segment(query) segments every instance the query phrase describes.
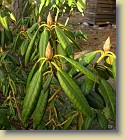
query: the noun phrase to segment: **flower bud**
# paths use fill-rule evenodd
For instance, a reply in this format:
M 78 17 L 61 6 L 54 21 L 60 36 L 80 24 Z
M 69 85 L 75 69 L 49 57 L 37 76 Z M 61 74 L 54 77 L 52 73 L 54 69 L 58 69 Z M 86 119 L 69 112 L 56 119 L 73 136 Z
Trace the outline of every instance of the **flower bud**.
M 47 17 L 47 25 L 50 26 L 52 25 L 53 21 L 52 17 L 50 11 Z
M 103 46 L 103 50 L 105 51 L 109 51 L 111 46 L 110 41 L 110 35 L 105 42 Z
M 0 47 L 0 53 L 4 52 L 3 51 L 2 47 Z
M 45 54 L 46 58 L 51 59 L 52 59 L 53 55 L 53 51 L 51 46 L 49 41 L 48 44 L 49 45 L 47 45 Z
M 40 15 L 39 14 L 38 21 L 39 25 L 42 21 L 42 19 Z
M 25 25 L 22 25 L 21 30 L 22 31 L 24 31 L 25 33 L 26 29 Z

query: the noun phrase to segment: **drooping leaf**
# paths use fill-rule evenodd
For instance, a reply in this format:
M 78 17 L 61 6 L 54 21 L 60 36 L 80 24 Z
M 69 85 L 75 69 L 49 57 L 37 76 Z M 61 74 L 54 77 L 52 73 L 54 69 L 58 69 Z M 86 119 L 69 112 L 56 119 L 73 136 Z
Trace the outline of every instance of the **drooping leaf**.
M 89 70 L 80 64 L 78 64 L 80 63 L 69 58 L 62 56 L 63 57 L 77 69 L 84 74 L 90 79 L 94 81 L 94 82 L 98 82 L 97 77 L 94 75 L 96 74 L 94 74 Z
M 101 82 L 100 86 L 99 87 L 99 91 L 103 97 L 105 101 L 106 105 L 106 112 L 108 112 L 109 119 L 110 118 L 112 119 L 115 120 L 116 114 L 116 106 L 115 93 L 112 87 L 111 86 L 106 80 L 102 79 Z
M 79 87 L 74 81 L 67 73 L 60 69 L 58 69 L 57 74 L 58 79 L 63 90 L 69 99 L 80 112 L 88 116 L 91 116 L 92 114 L 91 109 L 89 105 Z
M 112 70 L 115 81 L 116 79 L 116 59 L 114 59 L 112 66 Z

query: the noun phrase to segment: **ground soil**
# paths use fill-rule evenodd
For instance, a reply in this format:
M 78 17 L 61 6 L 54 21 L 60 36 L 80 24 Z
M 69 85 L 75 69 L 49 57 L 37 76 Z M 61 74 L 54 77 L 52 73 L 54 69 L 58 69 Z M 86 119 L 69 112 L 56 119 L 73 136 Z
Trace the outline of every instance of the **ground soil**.
M 111 52 L 112 50 L 115 54 L 116 52 L 116 25 L 107 25 L 105 24 L 101 26 L 87 25 L 84 24 L 85 20 L 84 22 L 84 16 L 83 16 L 78 12 L 74 12 L 70 18 L 68 25 L 68 26 L 72 28 L 72 30 L 80 30 L 84 32 L 88 35 L 88 37 L 87 41 L 79 40 L 78 41 L 82 47 L 83 52 L 85 50 L 95 50 L 102 49 L 104 43 L 108 37 L 109 36 L 110 36 L 111 44 Z M 64 17 L 58 20 L 63 24 L 66 19 L 66 17 Z

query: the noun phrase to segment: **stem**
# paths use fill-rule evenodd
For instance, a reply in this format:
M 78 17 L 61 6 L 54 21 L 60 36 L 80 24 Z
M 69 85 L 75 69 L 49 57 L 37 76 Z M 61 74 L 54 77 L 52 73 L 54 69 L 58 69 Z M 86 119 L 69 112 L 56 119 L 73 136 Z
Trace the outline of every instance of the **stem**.
M 47 74 L 52 73 L 52 71 L 47 71 L 42 75 L 45 76 Z
M 66 120 L 57 126 L 62 126 L 63 125 L 69 120 L 74 117 L 78 115 L 78 112 L 76 113 L 72 116 L 70 117 Z
M 105 57 L 105 53 L 102 53 L 102 54 L 99 58 L 96 63 L 98 63 Z
M 41 70 L 44 64 L 48 59 L 45 59 L 42 63 L 40 67 L 40 71 Z
M 22 121 L 21 116 L 19 109 L 18 104 L 16 100 L 15 93 L 11 80 L 10 78 L 9 80 L 9 84 L 12 90 L 13 97 L 16 109 L 17 109 L 17 113 L 20 121 Z
M 17 101 L 16 100 L 15 93 L 17 92 L 15 92 L 12 84 L 11 77 L 10 78 L 9 73 L 7 65 L 5 63 L 6 72 L 7 70 L 8 80 L 9 84 L 11 88 L 14 101 L 17 112 L 17 113 L 21 126 L 22 129 L 25 129 L 23 126 L 20 112 Z
M 57 10 L 55 18 L 55 22 L 57 22 L 58 17 L 59 13 L 59 9 L 56 5 Z
M 79 74 L 73 78 L 76 80 L 85 75 L 82 73 Z
M 40 25 L 39 28 L 39 29 L 44 26 L 48 27 L 49 29 L 49 26 L 48 25 L 44 23 L 45 24 Z
M 64 57 L 65 58 L 63 55 L 56 55 L 53 57 Z
M 116 56 L 113 52 L 109 51 L 105 53 L 110 54 L 112 54 L 115 59 L 116 57 Z
M 51 120 L 47 122 L 46 125 L 46 126 L 52 122 L 53 122 L 53 119 L 49 119 Z
M 54 62 L 50 62 L 57 68 L 55 69 L 59 70 L 59 68 Z
M 17 101 L 16 102 L 15 92 L 10 78 L 9 80 L 9 84 L 12 90 L 13 97 L 15 105 L 17 112 L 18 117 L 20 121 L 21 127 L 23 129 L 25 129 L 23 126 L 20 112 Z
M 60 86 L 51 97 L 52 98 L 49 98 L 48 102 L 51 102 L 55 97 L 61 90 Z
M 35 63 L 37 63 L 42 60 L 45 60 L 47 58 L 43 57 L 41 58 L 39 58 L 37 62 Z
M 72 7 L 71 10 L 70 10 L 68 18 L 66 19 L 65 26 L 67 25 L 71 16 L 73 9 Z
M 99 51 L 101 54 L 105 52 L 102 50 L 97 50 L 94 52 L 98 53 Z

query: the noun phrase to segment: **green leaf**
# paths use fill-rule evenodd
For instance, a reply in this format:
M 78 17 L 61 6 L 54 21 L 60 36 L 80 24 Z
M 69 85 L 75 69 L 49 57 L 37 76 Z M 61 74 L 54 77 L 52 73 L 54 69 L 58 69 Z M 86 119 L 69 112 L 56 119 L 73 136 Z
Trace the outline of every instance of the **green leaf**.
M 115 81 L 116 79 L 116 59 L 114 59 L 112 66 L 112 70 Z
M 46 0 L 45 6 L 48 6 L 50 4 L 50 0 Z
M 41 2 L 39 8 L 39 15 L 41 13 L 42 9 L 45 4 L 46 0 L 41 0 Z
M 91 128 L 93 120 L 94 120 L 94 116 L 90 117 L 86 117 L 86 118 L 82 127 L 83 130 L 87 130 Z
M 85 87 L 85 94 L 88 95 L 92 90 L 94 83 L 95 82 L 87 77 L 85 77 L 85 85 L 84 83 Z
M 43 76 L 42 78 L 42 73 L 40 69 L 39 68 L 33 77 L 26 91 L 26 95 L 24 99 L 24 103 L 22 113 L 22 120 L 24 124 L 29 118 L 33 112 L 37 104 L 38 99 L 42 88 L 42 80 Z
M 1 13 L 0 18 L 0 22 L 5 29 L 8 30 L 9 30 L 8 19 L 6 14 L 4 10 L 2 10 Z
M 68 5 L 71 6 L 74 0 L 68 0 Z
M 0 68 L 0 84 L 4 81 L 8 80 L 7 79 L 6 76 L 5 71 Z
M 94 81 L 94 82 L 98 82 L 96 75 L 94 74 L 86 68 L 83 66 L 79 64 L 80 63 L 69 58 L 62 56 L 63 57 L 77 69 L 84 74 L 90 79 Z
M 22 42 L 21 38 L 21 34 L 19 33 L 16 37 L 13 43 L 13 48 L 14 50 L 18 49 L 20 45 Z
M 7 117 L 8 113 L 9 112 L 5 109 L 0 109 L 0 126 L 4 127 L 6 129 L 10 129 L 10 125 L 11 126 L 9 121 Z
M 104 114 L 100 112 L 98 112 L 97 115 L 97 119 L 99 123 L 99 126 L 103 129 L 108 129 L 108 122 Z
M 83 0 L 77 0 L 77 7 L 80 12 L 83 13 L 83 11 L 85 8 L 85 3 L 84 5 Z
M 12 0 L 5 0 L 9 3 L 7 4 L 11 4 L 12 2 Z
M 38 23 L 35 23 L 31 26 L 33 27 L 28 28 L 27 33 L 29 38 L 32 39 L 33 35 L 32 34 L 34 30 L 38 28 Z
M 95 51 L 91 51 L 93 52 L 84 53 L 86 54 L 80 56 L 79 58 L 78 56 L 79 63 L 80 61 L 85 63 L 83 65 L 85 66 L 91 63 L 95 58 L 97 54 Z
M 71 124 L 74 118 L 74 116 L 71 117 L 67 119 L 65 124 L 64 125 L 63 130 L 67 130 Z
M 94 59 L 96 57 L 96 53 L 94 52 L 91 52 L 87 53 L 83 55 L 82 55 L 75 60 L 78 60 L 79 62 L 79 64 L 85 67 L 89 65 Z M 69 75 L 73 77 L 77 72 L 78 72 L 74 66 L 72 66 L 74 67 L 70 69 L 69 74 Z
M 35 33 L 28 46 L 25 56 L 25 65 L 28 63 L 31 56 L 31 53 L 36 40 L 39 29 L 35 32 Z
M 21 55 L 24 56 L 26 52 L 27 48 L 29 44 L 29 40 L 25 40 L 21 45 L 20 50 L 21 48 Z
M 84 121 L 83 116 L 80 112 L 77 118 L 77 127 L 79 131 L 80 129 L 81 131 L 82 127 Z
M 44 85 L 43 86 L 43 90 L 42 90 L 39 98 L 38 101 L 36 108 L 33 114 L 33 128 L 36 129 L 39 125 L 42 120 L 43 117 L 47 106 L 49 93 L 50 92 L 50 88 L 49 90 L 50 86 L 51 80 L 53 76 L 53 74 L 49 75 L 47 76 L 49 76 L 46 81 Z
M 3 61 L 7 56 L 9 52 L 9 51 L 10 50 L 6 51 L 0 54 L 0 61 Z
M 70 57 L 72 57 L 73 53 L 73 48 L 70 43 L 67 37 L 62 30 L 58 27 L 57 26 L 55 30 L 59 41 L 61 45 L 68 55 Z
M 108 112 L 108 116 L 112 119 L 115 120 L 116 114 L 116 100 L 114 99 L 116 99 L 114 90 L 113 90 L 111 86 L 108 82 L 103 79 L 102 78 L 101 83 L 99 87 L 99 91 L 103 97 L 105 101 L 106 105 L 106 109 L 108 109 L 106 111 Z
M 92 92 L 88 95 L 86 96 L 88 97 L 86 97 L 90 106 L 95 109 L 98 109 L 103 110 L 104 108 L 104 103 L 102 99 L 99 95 L 100 94 L 95 93 L 97 92 Z
M 57 75 L 58 79 L 63 90 L 69 99 L 79 111 L 85 115 L 90 116 L 92 115 L 91 109 L 86 99 L 81 91 L 79 87 L 76 83 L 67 73 L 62 70 L 63 69 L 58 68 Z

